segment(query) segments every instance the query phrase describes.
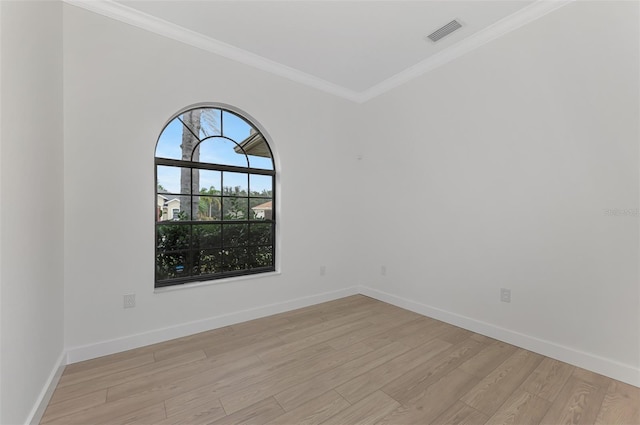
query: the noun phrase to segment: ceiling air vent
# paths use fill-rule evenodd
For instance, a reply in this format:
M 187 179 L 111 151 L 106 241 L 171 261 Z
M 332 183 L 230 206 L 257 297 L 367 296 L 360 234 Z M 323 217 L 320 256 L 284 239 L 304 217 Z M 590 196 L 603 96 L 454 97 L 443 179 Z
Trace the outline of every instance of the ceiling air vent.
M 453 20 L 442 27 L 438 29 L 429 35 L 428 34 L 428 38 L 435 42 L 450 34 L 462 26 L 457 20 Z

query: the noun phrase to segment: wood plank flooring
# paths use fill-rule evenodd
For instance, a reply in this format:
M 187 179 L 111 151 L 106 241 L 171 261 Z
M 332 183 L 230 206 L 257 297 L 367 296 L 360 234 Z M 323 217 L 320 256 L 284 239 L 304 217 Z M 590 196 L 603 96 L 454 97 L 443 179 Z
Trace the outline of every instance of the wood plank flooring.
M 353 296 L 338 300 L 67 366 L 41 421 L 42 425 L 159 424 L 255 424 L 259 425 L 372 424 L 561 424 L 640 425 L 640 389 L 541 355 L 362 296 Z

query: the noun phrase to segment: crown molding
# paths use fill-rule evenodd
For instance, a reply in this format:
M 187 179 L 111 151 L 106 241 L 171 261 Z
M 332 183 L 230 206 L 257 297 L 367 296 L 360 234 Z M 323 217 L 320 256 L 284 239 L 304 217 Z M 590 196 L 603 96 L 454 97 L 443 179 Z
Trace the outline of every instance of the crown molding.
M 488 27 L 435 54 L 430 57 L 366 90 L 358 95 L 358 99 L 360 103 L 366 102 L 431 71 L 465 54 L 478 48 L 487 43 L 521 27 L 547 14 L 576 0 L 538 0 L 530 5 L 502 19 Z
M 357 92 L 271 60 L 172 23 L 111 0 L 62 0 L 66 3 L 137 27 L 270 73 L 356 103 L 364 103 L 429 72 L 495 39 L 500 37 L 576 0 L 537 0 L 530 5 L 504 18 L 490 26 L 474 34 L 366 90 L 362 92 Z

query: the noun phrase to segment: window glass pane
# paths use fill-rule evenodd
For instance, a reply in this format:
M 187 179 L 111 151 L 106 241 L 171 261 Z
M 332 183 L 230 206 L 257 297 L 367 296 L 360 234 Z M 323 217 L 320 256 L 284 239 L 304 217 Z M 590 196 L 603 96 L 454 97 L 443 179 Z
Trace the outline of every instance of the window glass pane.
M 187 138 L 189 137 L 194 138 L 199 137 L 200 131 L 200 118 L 202 110 L 200 109 L 194 109 L 186 112 L 180 115 L 179 119 L 183 126 L 181 130 L 181 137 Z
M 262 134 L 241 118 L 228 112 L 223 112 L 224 128 L 224 136 L 232 139 L 237 142 L 240 148 L 235 148 L 238 153 L 241 149 L 249 156 L 249 166 L 254 168 L 267 169 L 273 169 L 273 163 L 270 150 Z
M 244 140 L 249 137 L 252 131 L 256 132 L 251 125 L 247 123 L 247 121 L 236 115 L 227 111 L 223 111 L 222 117 L 223 121 L 223 136 L 234 140 L 240 144 Z
M 194 157 L 194 161 L 199 161 L 205 163 L 246 167 L 248 166 L 248 161 L 246 156 L 236 143 L 228 139 L 217 137 L 213 137 L 205 140 L 199 145 L 199 158 Z
M 199 255 L 197 273 L 201 275 L 206 274 L 213 274 L 218 272 L 223 271 L 222 262 L 222 253 L 220 249 L 215 249 L 213 250 L 203 250 L 199 251 Z
M 198 201 L 197 196 L 194 200 L 194 204 L 192 206 L 190 196 L 192 184 L 197 187 L 199 183 L 199 175 L 198 170 L 193 170 L 189 168 L 185 168 L 168 166 L 157 166 L 157 200 L 159 221 L 174 220 L 190 220 L 192 216 L 197 216 L 198 206 Z
M 205 195 L 219 195 L 222 186 L 221 181 L 221 172 L 212 170 L 199 170 L 199 193 Z
M 175 214 L 176 208 L 171 209 L 174 211 L 173 221 L 186 221 L 194 219 L 197 219 L 198 213 L 198 197 L 192 197 L 188 195 L 180 195 L 177 200 L 179 201 L 178 210 L 179 212 L 177 216 Z
M 223 179 L 223 194 L 226 196 L 248 196 L 248 174 L 244 173 L 224 172 L 222 177 Z
M 221 220 L 222 198 L 218 197 L 204 196 L 198 196 L 198 216 L 197 220 L 204 221 Z
M 273 250 L 272 246 L 262 246 L 258 247 L 253 247 L 249 248 L 249 255 L 248 268 L 273 267 Z
M 217 109 L 207 108 L 199 108 L 185 112 L 179 117 L 183 125 L 181 134 L 182 144 L 186 141 L 189 147 L 189 154 L 195 145 L 201 140 L 208 137 L 221 135 L 221 111 Z
M 251 174 L 249 183 L 250 191 L 250 196 L 272 197 L 272 189 L 273 178 L 272 176 Z
M 190 220 L 191 215 L 190 212 L 189 207 L 191 200 L 190 195 L 179 195 L 157 194 L 156 221 L 181 221 Z
M 176 118 L 169 123 L 165 128 L 159 138 L 156 147 L 156 152 L 155 156 L 159 158 L 177 159 L 181 159 L 182 153 L 181 148 L 183 124 Z
M 191 229 L 189 225 L 175 224 L 167 224 L 165 225 L 158 225 L 156 235 L 156 245 L 158 250 L 167 251 L 174 251 L 188 249 L 190 246 L 190 237 Z
M 264 157 L 252 155 L 248 154 L 249 162 L 251 168 L 270 170 L 273 170 L 273 160 L 269 157 Z
M 221 224 L 202 224 L 202 225 L 193 225 L 193 242 L 192 246 L 197 249 L 206 249 L 215 248 L 221 246 Z
M 191 268 L 188 264 L 188 252 L 182 252 L 180 253 L 169 253 L 171 254 L 158 253 L 156 257 L 156 280 L 162 280 L 189 276 Z
M 187 194 L 191 192 L 191 182 L 190 169 L 177 167 L 159 165 L 157 168 L 157 187 L 158 193 Z
M 269 148 L 261 133 L 256 132 L 252 132 L 250 136 L 238 143 L 240 146 L 248 156 L 249 160 L 249 166 L 253 168 L 266 169 L 273 169 L 273 162 Z
M 250 220 L 272 220 L 272 200 L 265 198 L 250 198 Z
M 184 160 L 193 161 L 198 161 L 198 149 L 197 147 L 201 139 L 201 108 L 184 112 L 179 118 L 183 125 L 181 131 L 180 142 L 181 154 L 180 158 Z
M 202 139 L 213 136 L 221 136 L 221 110 L 209 108 L 201 109 L 200 124 L 200 131 L 199 135 L 200 139 Z
M 222 197 L 223 213 L 223 220 L 249 220 L 248 198 L 230 197 Z
M 222 229 L 223 233 L 223 246 L 226 247 L 238 246 L 243 245 L 247 245 L 248 241 L 248 224 L 224 224 Z
M 248 255 L 248 250 L 245 246 L 240 248 L 229 248 L 223 250 L 223 265 L 224 271 L 234 271 L 243 270 L 247 269 Z
M 271 245 L 272 241 L 272 223 L 252 223 L 250 226 L 249 243 L 252 245 Z
M 234 140 L 240 146 L 236 148 L 236 152 L 244 151 L 247 155 L 249 159 L 249 166 L 255 168 L 273 170 L 273 163 L 270 150 L 262 134 L 241 118 L 232 114 L 226 112 L 223 114 L 224 124 L 224 135 Z

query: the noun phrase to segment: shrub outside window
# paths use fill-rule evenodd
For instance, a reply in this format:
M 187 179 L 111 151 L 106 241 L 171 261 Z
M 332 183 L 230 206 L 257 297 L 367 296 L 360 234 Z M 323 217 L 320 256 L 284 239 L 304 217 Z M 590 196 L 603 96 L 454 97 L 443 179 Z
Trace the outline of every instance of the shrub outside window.
M 156 195 L 155 216 L 155 287 L 162 287 L 193 282 L 275 271 L 275 237 L 276 223 L 275 182 L 276 172 L 271 150 L 263 134 L 247 119 L 233 111 L 218 107 L 195 107 L 177 115 L 165 126 L 157 142 L 155 156 Z

